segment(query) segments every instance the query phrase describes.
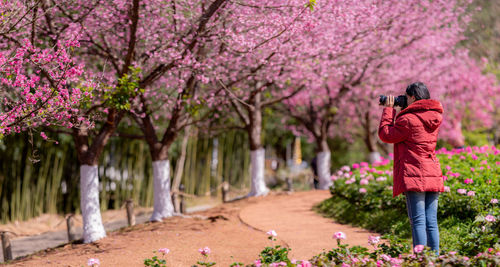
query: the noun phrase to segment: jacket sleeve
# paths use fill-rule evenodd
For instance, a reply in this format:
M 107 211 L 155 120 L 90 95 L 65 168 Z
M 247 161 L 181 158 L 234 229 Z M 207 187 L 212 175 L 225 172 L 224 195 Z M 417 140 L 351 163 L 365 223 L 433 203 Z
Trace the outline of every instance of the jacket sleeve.
M 399 117 L 394 123 L 394 119 L 397 111 L 393 108 L 385 107 L 383 111 L 381 119 L 378 133 L 381 140 L 386 143 L 398 143 L 406 140 L 409 134 L 409 123 L 407 117 Z

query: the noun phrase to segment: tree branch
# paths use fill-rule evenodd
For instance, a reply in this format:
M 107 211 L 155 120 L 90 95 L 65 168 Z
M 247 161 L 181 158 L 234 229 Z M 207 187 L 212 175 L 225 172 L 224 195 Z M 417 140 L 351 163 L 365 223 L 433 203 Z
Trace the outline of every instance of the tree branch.
M 266 101 L 262 102 L 261 106 L 264 107 L 269 106 L 274 104 L 288 99 L 293 97 L 294 96 L 298 93 L 305 88 L 305 85 L 301 85 L 290 94 L 285 96 L 280 97 Z
M 129 67 L 131 66 L 132 59 L 134 55 L 136 42 L 136 38 L 137 28 L 139 17 L 139 0 L 133 0 L 133 4 L 131 12 L 131 20 L 130 33 L 128 47 L 127 55 L 126 55 L 123 67 L 121 71 L 120 76 L 121 77 L 126 73 L 129 71 Z

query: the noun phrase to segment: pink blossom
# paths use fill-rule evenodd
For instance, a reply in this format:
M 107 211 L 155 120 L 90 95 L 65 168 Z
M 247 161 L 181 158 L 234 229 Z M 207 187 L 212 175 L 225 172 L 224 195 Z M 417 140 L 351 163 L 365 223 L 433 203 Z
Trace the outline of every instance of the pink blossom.
M 297 266 L 298 267 L 312 267 L 312 265 L 308 260 L 304 260 L 300 262 Z
M 465 189 L 457 189 L 457 193 L 462 194 L 466 194 L 467 192 L 467 190 Z
M 342 263 L 342 265 L 340 266 L 345 267 L 350 267 L 351 265 L 346 263 Z
M 345 233 L 338 231 L 340 232 L 336 232 L 333 236 L 333 238 L 337 239 L 338 240 L 345 239 L 346 237 Z
M 489 214 L 485 216 L 485 220 L 489 222 L 495 222 L 496 220 L 495 216 Z
M 445 175 L 442 176 L 442 177 L 444 181 L 448 180 L 448 177 Z
M 366 188 L 360 188 L 359 191 L 359 193 L 366 194 L 364 193 L 368 193 L 367 192 Z
M 493 199 L 490 200 L 490 203 L 493 204 L 497 204 L 498 203 L 498 199 L 493 198 Z
M 472 153 L 471 157 L 473 160 L 477 160 L 478 159 L 477 155 L 473 154 Z
M 379 257 L 381 257 L 381 259 L 387 262 L 390 262 L 391 258 L 389 255 L 383 254 Z
M 454 255 L 458 252 L 454 251 L 450 251 L 449 253 L 450 255 Z
M 101 265 L 100 264 L 100 263 L 99 259 L 95 258 L 91 258 L 87 261 L 87 265 L 92 267 L 97 266 Z
M 450 187 L 448 186 L 444 186 L 444 192 L 450 192 Z
M 387 180 L 387 177 L 383 176 L 381 177 L 376 178 L 377 183 L 378 182 L 385 181 Z
M 260 259 L 256 260 L 255 259 L 254 263 L 256 266 L 257 267 L 261 267 L 262 265 L 261 261 L 260 260 Z
M 342 170 L 344 172 L 349 172 L 351 170 L 349 166 L 342 166 L 340 170 Z
M 277 232 L 276 234 L 275 230 L 270 230 L 267 232 L 265 233 L 270 236 L 275 237 L 277 236 Z
M 369 244 L 374 246 L 380 242 L 380 236 L 369 236 L 368 238 L 368 242 Z
M 48 138 L 47 135 L 43 132 L 40 132 L 40 136 L 45 140 L 49 139 Z
M 353 169 L 357 169 L 361 167 L 360 166 L 358 163 L 354 163 L 352 166 Z
M 392 267 L 400 266 L 403 262 L 405 260 L 396 258 L 391 258 L 390 263 L 391 261 Z
M 355 182 L 357 180 L 354 178 L 352 178 L 347 180 L 346 179 L 345 184 L 351 184 Z
M 416 253 L 420 253 L 424 250 L 425 246 L 423 245 L 416 245 L 414 248 L 414 252 Z
M 361 179 L 360 181 L 360 185 L 368 185 L 369 183 L 370 182 L 366 179 Z
M 470 169 L 473 173 L 475 170 L 475 168 L 471 167 Z
M 469 191 L 467 194 L 467 196 L 475 196 L 475 192 L 473 191 Z
M 209 247 L 203 247 L 205 248 L 200 248 L 198 251 L 204 256 L 208 256 L 211 252 L 211 251 Z
M 162 248 L 157 251 L 164 254 L 168 254 L 170 251 L 170 249 L 166 248 Z
M 446 168 L 447 170 L 451 170 L 451 166 L 447 165 Z

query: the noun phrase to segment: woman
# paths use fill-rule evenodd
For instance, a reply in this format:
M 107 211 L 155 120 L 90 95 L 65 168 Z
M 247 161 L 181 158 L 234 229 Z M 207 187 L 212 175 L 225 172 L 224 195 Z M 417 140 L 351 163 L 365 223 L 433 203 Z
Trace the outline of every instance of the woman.
M 385 104 L 379 128 L 379 136 L 382 141 L 388 143 L 394 143 L 394 161 L 393 198 L 402 193 L 406 195 L 407 209 L 412 229 L 413 245 L 424 245 L 439 253 L 439 233 L 437 221 L 437 212 L 439 192 L 443 192 L 444 188 L 441 168 L 435 154 L 438 132 L 442 119 L 443 108 L 440 102 L 430 99 L 429 91 L 423 83 L 417 81 L 406 88 L 407 105 L 397 116 L 394 107 L 394 96 L 389 96 Z

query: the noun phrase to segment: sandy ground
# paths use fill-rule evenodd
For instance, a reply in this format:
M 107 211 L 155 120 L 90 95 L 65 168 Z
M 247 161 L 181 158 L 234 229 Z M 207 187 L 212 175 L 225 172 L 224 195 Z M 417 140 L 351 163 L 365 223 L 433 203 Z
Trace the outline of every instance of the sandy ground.
M 191 266 L 202 259 L 197 249 L 207 246 L 212 250 L 208 261 L 218 262 L 216 266 L 227 266 L 236 261 L 250 264 L 257 258 L 260 251 L 266 246 L 278 244 L 292 248 L 291 258 L 308 259 L 324 250 L 335 247 L 336 242 L 332 238 L 333 232 L 342 231 L 348 236 L 346 242 L 353 245 L 367 245 L 369 231 L 335 223 L 311 211 L 312 206 L 330 196 L 329 191 L 309 191 L 290 193 L 274 193 L 265 197 L 251 198 L 221 205 L 207 211 L 196 213 L 190 216 L 169 218 L 160 223 L 148 223 L 125 228 L 115 232 L 109 233 L 107 237 L 93 244 L 66 245 L 59 248 L 42 251 L 22 259 L 11 262 L 10 266 L 86 266 L 88 258 L 98 258 L 103 266 L 143 266 L 144 259 L 152 257 L 159 248 L 170 248 L 170 253 L 165 257 L 169 266 Z M 278 240 L 274 242 L 269 241 L 265 232 L 272 229 L 278 233 Z
M 11 239 L 15 239 L 52 232 L 61 231 L 66 231 L 66 224 L 65 217 L 57 214 L 43 214 L 39 216 L 25 221 L 16 221 L 5 224 L 0 224 L 0 232 L 5 231 L 12 233 Z M 126 211 L 122 206 L 122 209 L 114 210 L 109 210 L 102 212 L 102 217 L 103 223 L 110 223 L 119 220 L 126 219 Z M 203 205 L 207 205 L 214 206 L 220 204 L 220 200 L 218 198 L 210 197 L 199 197 L 195 199 L 188 198 L 186 203 L 188 208 Z M 134 213 L 136 216 L 140 216 L 144 214 L 151 214 L 153 209 L 150 207 L 134 207 Z M 82 227 L 82 219 L 80 213 L 74 216 L 75 227 Z

